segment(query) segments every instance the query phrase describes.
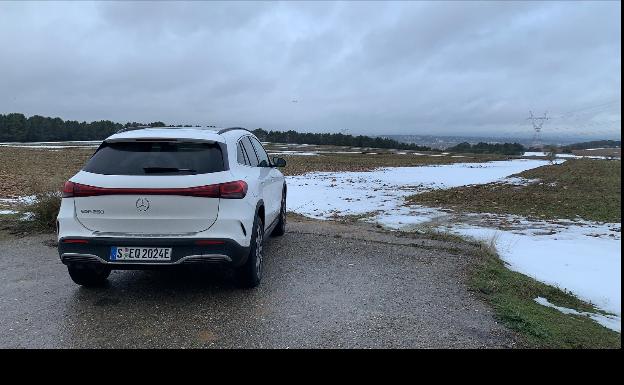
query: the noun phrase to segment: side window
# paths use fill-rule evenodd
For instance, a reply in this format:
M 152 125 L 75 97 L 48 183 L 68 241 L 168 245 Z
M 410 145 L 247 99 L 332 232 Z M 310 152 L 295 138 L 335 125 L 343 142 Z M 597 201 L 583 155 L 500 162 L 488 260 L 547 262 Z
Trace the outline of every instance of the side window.
M 237 161 L 239 164 L 248 165 L 248 163 L 245 157 L 244 150 L 243 150 L 241 142 L 240 141 L 237 145 Z
M 259 160 L 259 166 L 266 167 L 268 167 L 270 164 L 269 158 L 266 152 L 259 141 L 253 137 L 249 137 L 253 145 Z
M 240 142 L 243 144 L 244 151 L 247 155 L 249 160 L 249 165 L 253 167 L 257 167 L 259 162 L 252 145 L 248 137 L 243 137 Z

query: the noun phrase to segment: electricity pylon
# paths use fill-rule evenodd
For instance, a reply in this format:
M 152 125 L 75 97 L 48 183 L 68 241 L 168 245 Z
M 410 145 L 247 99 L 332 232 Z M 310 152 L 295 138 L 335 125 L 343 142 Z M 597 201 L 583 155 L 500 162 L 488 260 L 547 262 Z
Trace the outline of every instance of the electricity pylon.
M 535 131 L 531 142 L 531 146 L 537 148 L 542 148 L 543 146 L 541 138 L 541 131 L 543 126 L 546 121 L 550 119 L 547 115 L 546 111 L 542 117 L 538 117 L 534 116 L 533 112 L 530 110 L 530 116 L 526 119 L 531 121 L 534 131 Z

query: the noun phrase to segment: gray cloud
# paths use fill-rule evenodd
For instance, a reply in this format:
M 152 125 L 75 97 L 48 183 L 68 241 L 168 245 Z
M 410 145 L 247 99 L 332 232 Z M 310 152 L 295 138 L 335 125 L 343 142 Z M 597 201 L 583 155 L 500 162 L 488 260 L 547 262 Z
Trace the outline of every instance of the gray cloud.
M 305 3 L 301 2 L 192 2 L 0 3 L 0 45 L 3 51 L 0 65 L 0 112 L 19 112 L 82 120 L 153 121 L 243 126 L 316 131 L 336 131 L 346 129 L 353 133 L 378 134 L 528 134 L 527 117 L 529 108 L 539 113 L 548 110 L 553 117 L 544 130 L 552 133 L 603 136 L 619 135 L 621 84 L 621 6 L 619 2 L 504 2 Z

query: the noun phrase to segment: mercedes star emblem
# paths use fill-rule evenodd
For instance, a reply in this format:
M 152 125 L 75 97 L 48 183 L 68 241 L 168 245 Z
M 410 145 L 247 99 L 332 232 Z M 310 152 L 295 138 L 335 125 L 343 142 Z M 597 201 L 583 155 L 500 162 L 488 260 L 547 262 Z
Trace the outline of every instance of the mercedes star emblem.
M 150 207 L 150 203 L 148 199 L 146 198 L 138 198 L 136 202 L 136 207 L 138 211 L 143 211 L 143 212 L 147 211 Z

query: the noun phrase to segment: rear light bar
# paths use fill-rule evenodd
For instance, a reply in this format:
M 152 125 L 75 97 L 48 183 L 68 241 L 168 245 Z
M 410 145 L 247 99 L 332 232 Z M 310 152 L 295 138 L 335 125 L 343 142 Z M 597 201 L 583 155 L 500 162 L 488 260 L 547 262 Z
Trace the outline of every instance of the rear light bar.
M 63 193 L 62 197 L 82 197 L 112 195 L 173 195 L 199 197 L 231 199 L 241 199 L 245 197 L 247 192 L 248 186 L 245 181 L 235 181 L 218 184 L 185 188 L 110 188 L 90 186 L 69 181 L 64 184 Z
M 196 243 L 195 244 L 200 246 L 211 245 L 221 245 L 225 243 L 224 241 L 214 240 L 198 240 L 194 242 Z
M 89 243 L 88 240 L 84 239 L 64 239 L 60 242 L 64 243 L 79 244 L 87 244 Z

